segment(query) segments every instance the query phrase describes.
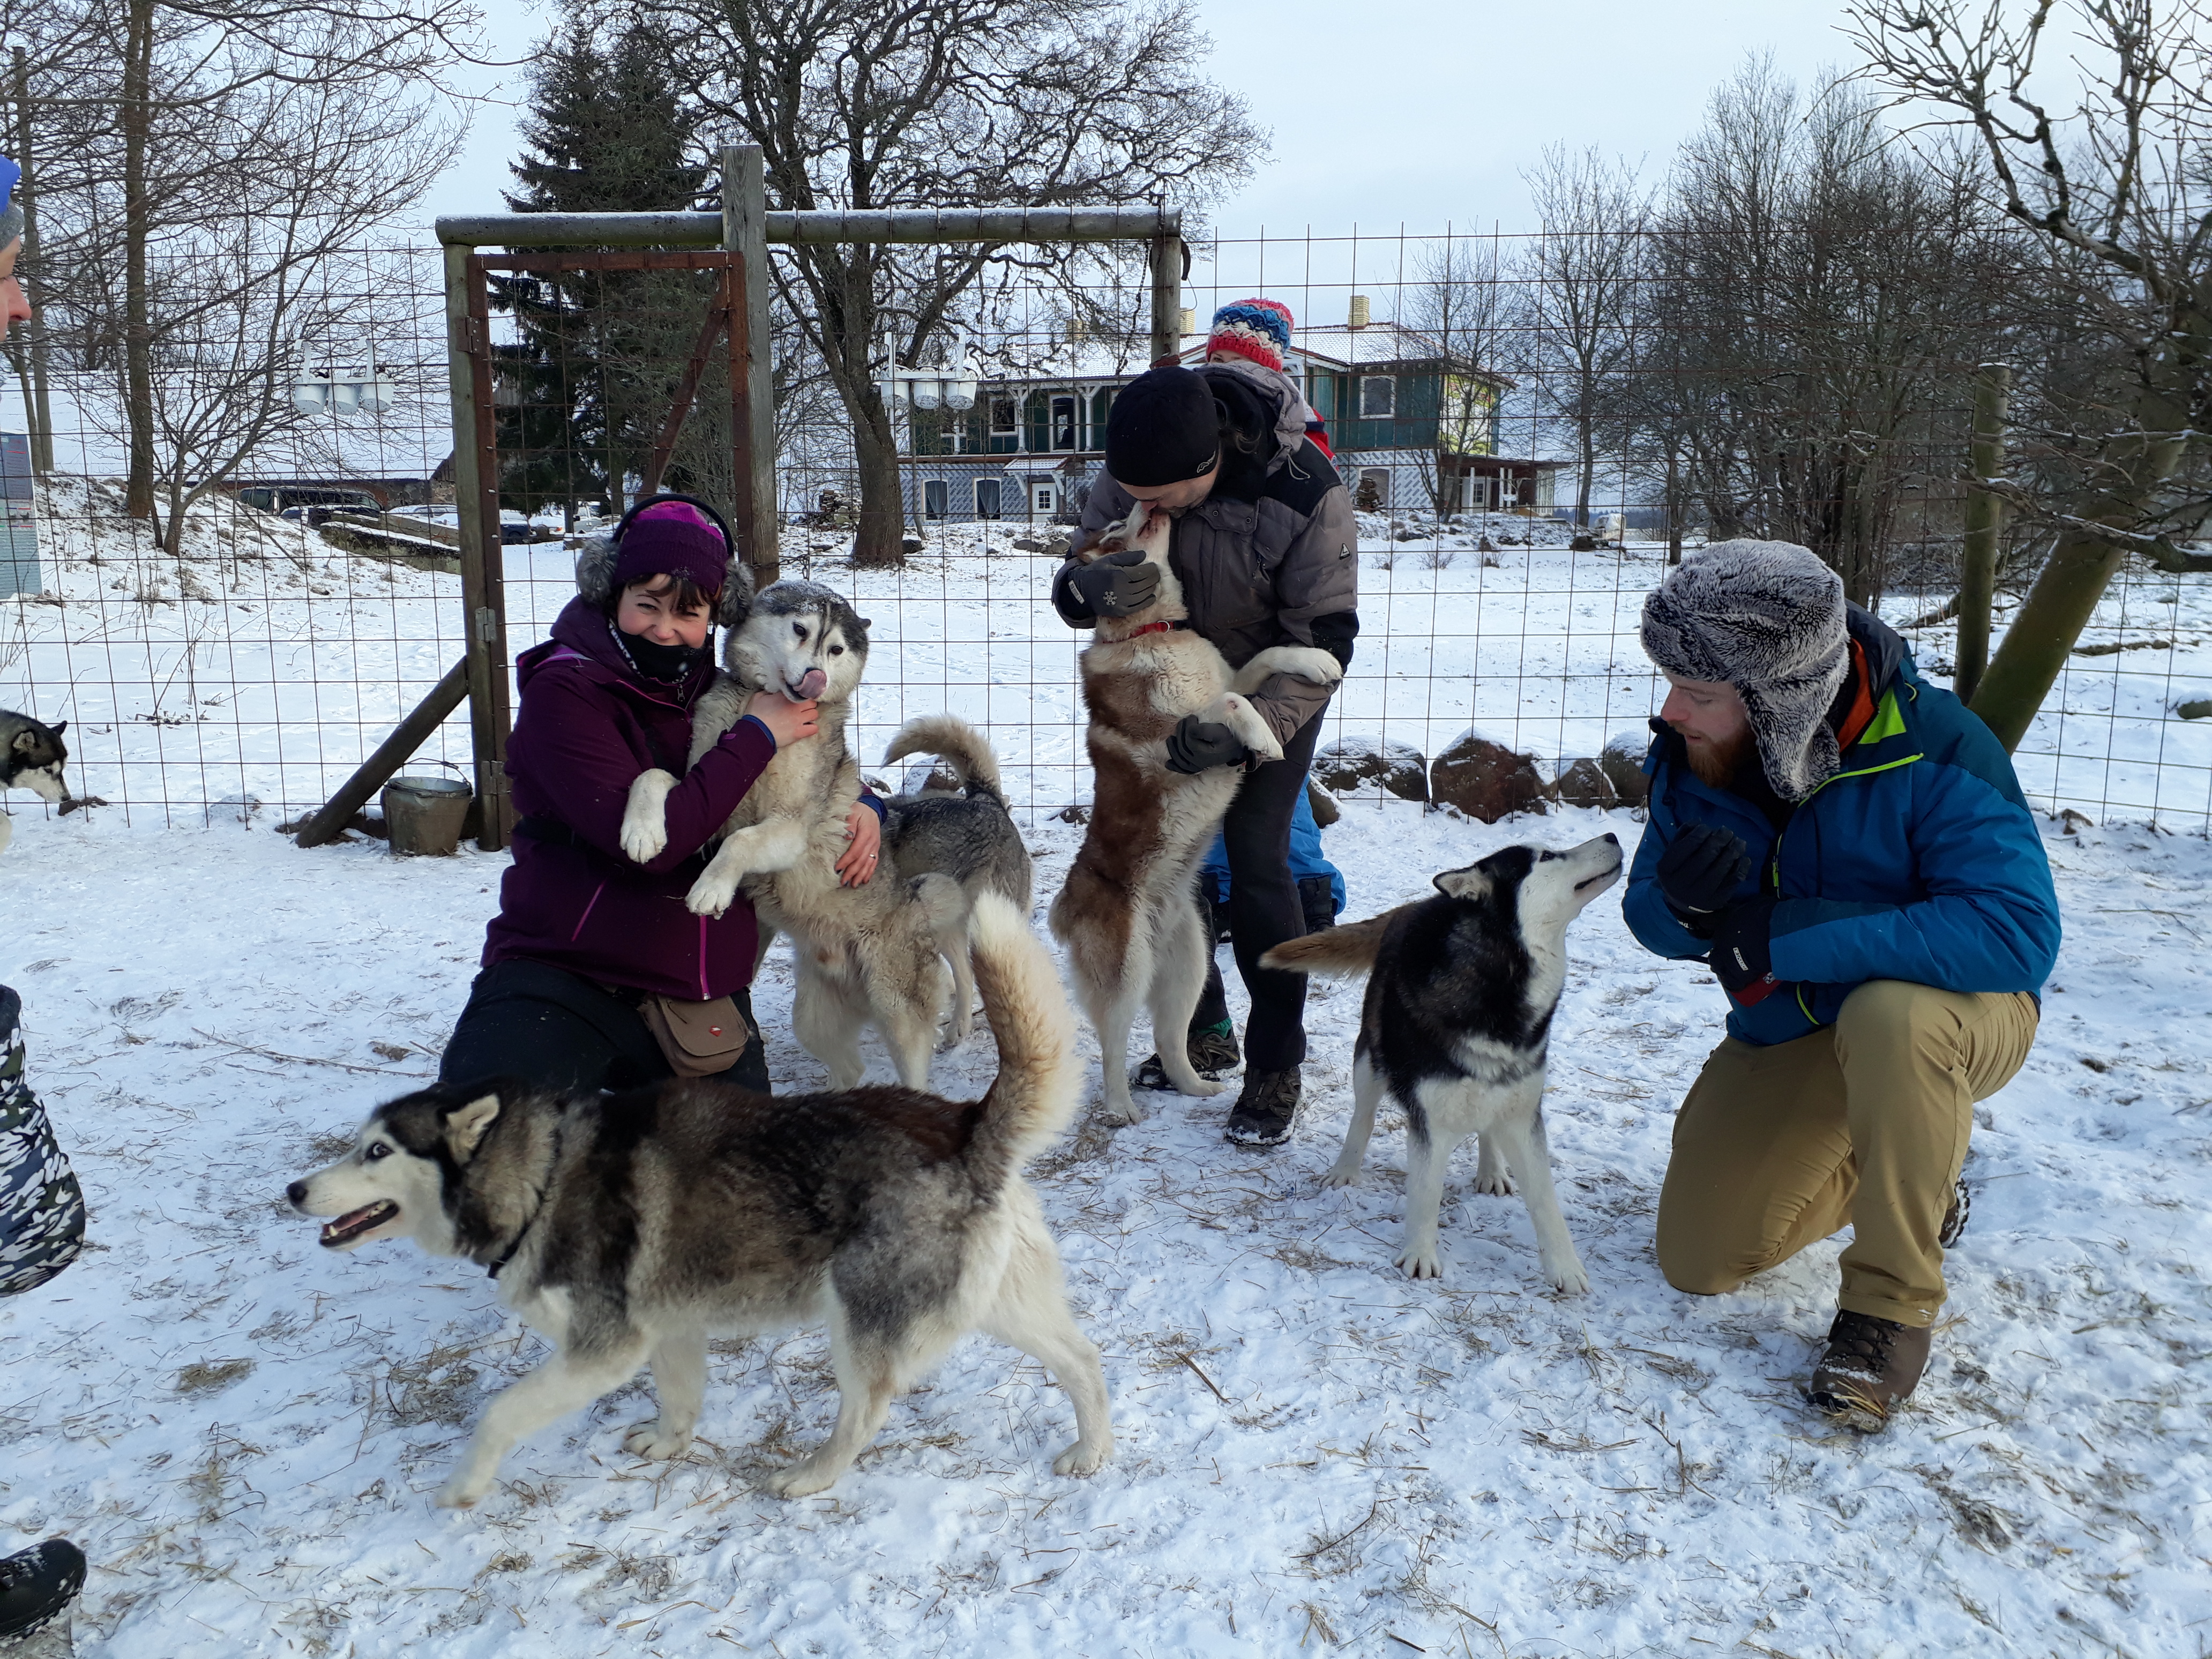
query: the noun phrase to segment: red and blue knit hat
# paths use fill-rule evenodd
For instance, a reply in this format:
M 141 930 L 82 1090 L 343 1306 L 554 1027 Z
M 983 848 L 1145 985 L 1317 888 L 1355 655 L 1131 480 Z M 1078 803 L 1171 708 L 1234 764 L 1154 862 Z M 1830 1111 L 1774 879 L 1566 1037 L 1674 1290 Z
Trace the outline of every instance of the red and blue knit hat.
M 1234 301 L 1222 307 L 1213 314 L 1206 349 L 1208 358 L 1216 351 L 1230 351 L 1246 357 L 1265 368 L 1281 373 L 1285 370 L 1284 355 L 1290 346 L 1294 319 L 1289 309 L 1279 302 L 1261 297 Z

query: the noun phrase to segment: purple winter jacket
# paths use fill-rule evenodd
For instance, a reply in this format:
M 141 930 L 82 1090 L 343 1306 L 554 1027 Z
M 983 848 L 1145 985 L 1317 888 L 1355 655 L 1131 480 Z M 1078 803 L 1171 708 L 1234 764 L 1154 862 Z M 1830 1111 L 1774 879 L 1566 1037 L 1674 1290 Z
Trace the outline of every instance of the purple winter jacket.
M 597 607 L 578 598 L 563 609 L 547 642 L 522 653 L 517 663 L 521 696 L 505 760 L 517 817 L 550 817 L 574 831 L 579 845 L 517 835 L 501 891 L 501 910 L 488 926 L 483 965 L 513 958 L 543 962 L 603 982 L 687 1000 L 709 1000 L 745 988 L 752 973 L 757 938 L 755 914 L 741 895 L 720 921 L 691 915 L 683 899 L 702 867 L 696 858 L 773 758 L 778 746 L 766 726 L 750 717 L 739 721 L 686 773 L 693 706 L 713 677 L 711 659 L 680 687 L 659 688 L 639 678 L 614 640 L 612 624 Z M 658 766 L 682 778 L 666 799 L 667 846 L 655 860 L 641 866 L 620 851 L 619 830 L 630 784 L 642 770 Z

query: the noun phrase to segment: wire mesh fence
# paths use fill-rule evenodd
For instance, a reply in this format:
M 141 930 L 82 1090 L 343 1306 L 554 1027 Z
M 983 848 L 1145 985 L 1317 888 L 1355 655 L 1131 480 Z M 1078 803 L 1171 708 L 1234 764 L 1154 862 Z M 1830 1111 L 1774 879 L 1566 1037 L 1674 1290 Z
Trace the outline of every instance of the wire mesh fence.
M 1598 374 L 1577 362 L 1535 236 L 1219 238 L 1197 247 L 1183 286 L 1185 362 L 1202 362 L 1216 307 L 1266 295 L 1297 319 L 1285 368 L 1322 422 L 1358 510 L 1362 635 L 1322 741 L 1400 766 L 1400 787 L 1471 732 L 1534 763 L 1532 803 L 1609 743 L 1638 750 L 1662 690 L 1637 642 L 1640 605 L 1674 558 L 1717 532 L 1816 538 L 1940 684 L 1951 674 L 1971 375 L 1979 341 L 1932 353 L 1871 431 L 1808 403 L 1767 449 L 1728 434 L 1742 489 L 1721 500 L 1698 456 L 1727 420 L 1661 339 L 1628 329 Z M 368 251 L 334 265 L 295 349 L 233 398 L 266 398 L 276 413 L 234 459 L 165 416 L 153 520 L 125 514 L 127 422 L 112 360 L 56 333 L 48 382 L 55 465 L 33 481 L 23 445 L 7 449 L 14 592 L 0 600 L 0 705 L 68 725 L 72 786 L 136 821 L 198 824 L 228 812 L 283 822 L 319 806 L 464 652 L 441 263 L 432 252 Z M 855 407 L 817 371 L 789 319 L 776 331 L 781 575 L 834 586 L 871 619 L 871 657 L 852 732 L 865 767 L 904 719 L 950 708 L 985 730 L 1018 812 L 1033 818 L 1088 798 L 1074 634 L 1050 610 L 1048 581 L 1103 467 L 1103 425 L 1115 391 L 1146 367 L 1149 280 L 1142 246 L 1107 245 L 1073 264 L 999 260 L 921 364 L 975 373 L 971 406 L 898 407 L 890 416 L 903 556 L 877 567 L 854 563 L 854 526 L 874 502 L 855 454 Z M 662 483 L 724 501 L 733 474 L 727 356 L 702 337 L 714 273 L 603 270 L 498 275 L 491 319 L 508 654 L 540 641 L 570 598 L 575 539 L 609 525 L 659 462 Z M 2128 563 L 2015 758 L 2024 788 L 2043 807 L 2203 831 L 2212 817 L 2212 582 Z M 470 726 L 458 713 L 426 743 L 413 769 L 469 767 Z M 1999 581 L 1998 632 L 2041 550 L 2015 532 Z M 690 374 L 692 411 L 672 434 L 665 416 Z

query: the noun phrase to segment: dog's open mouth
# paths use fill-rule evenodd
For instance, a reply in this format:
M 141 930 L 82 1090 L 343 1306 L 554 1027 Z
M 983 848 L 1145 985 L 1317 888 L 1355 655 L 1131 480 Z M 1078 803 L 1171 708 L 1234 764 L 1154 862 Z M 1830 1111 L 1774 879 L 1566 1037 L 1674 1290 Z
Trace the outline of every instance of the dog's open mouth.
M 380 1200 L 373 1204 L 340 1216 L 328 1222 L 320 1229 L 319 1242 L 325 1247 L 335 1247 L 347 1243 L 386 1222 L 398 1213 L 399 1206 L 390 1200 Z
M 1595 889 L 1610 881 L 1620 873 L 1623 865 L 1617 861 L 1613 866 L 1581 883 L 1576 884 L 1573 890 L 1578 894 Z

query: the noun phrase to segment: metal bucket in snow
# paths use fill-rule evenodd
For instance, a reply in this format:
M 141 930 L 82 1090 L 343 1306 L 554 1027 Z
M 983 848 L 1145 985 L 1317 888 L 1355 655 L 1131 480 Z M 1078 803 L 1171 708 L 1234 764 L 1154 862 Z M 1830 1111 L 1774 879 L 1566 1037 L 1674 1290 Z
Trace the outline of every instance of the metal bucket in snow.
M 381 801 L 392 850 L 394 854 L 453 855 L 456 853 L 474 792 L 468 782 L 434 776 L 400 776 L 393 778 L 382 791 Z

